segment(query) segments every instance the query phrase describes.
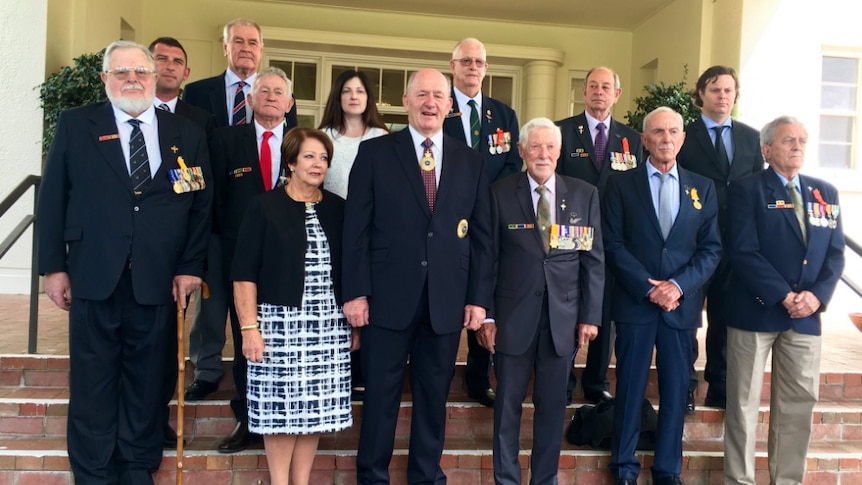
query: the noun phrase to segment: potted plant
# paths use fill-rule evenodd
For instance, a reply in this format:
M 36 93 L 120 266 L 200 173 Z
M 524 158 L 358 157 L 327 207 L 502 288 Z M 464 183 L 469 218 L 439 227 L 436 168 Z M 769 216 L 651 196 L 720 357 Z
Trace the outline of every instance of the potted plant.
M 682 115 L 684 126 L 688 126 L 691 122 L 695 121 L 700 114 L 700 109 L 693 103 L 693 91 L 686 87 L 688 68 L 687 63 L 684 67 L 684 73 L 681 81 L 674 84 L 667 85 L 663 82 L 657 84 L 653 83 L 644 87 L 647 95 L 634 98 L 637 109 L 633 112 L 627 110 L 626 117 L 628 126 L 640 132 L 643 127 L 643 119 L 649 112 L 661 106 L 668 106 Z

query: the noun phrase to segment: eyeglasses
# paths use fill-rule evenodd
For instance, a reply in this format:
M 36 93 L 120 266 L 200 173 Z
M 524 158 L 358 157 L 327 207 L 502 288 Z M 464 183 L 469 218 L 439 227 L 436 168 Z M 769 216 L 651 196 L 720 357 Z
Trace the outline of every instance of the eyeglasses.
M 488 63 L 482 59 L 462 58 L 460 59 L 453 59 L 454 62 L 458 62 L 461 66 L 465 67 L 469 67 L 475 63 L 476 67 L 479 68 L 485 67 Z
M 111 70 L 104 71 L 105 74 L 112 74 L 117 79 L 121 81 L 127 80 L 131 72 L 134 72 L 136 79 L 148 80 L 154 73 L 154 71 L 145 67 L 117 67 Z

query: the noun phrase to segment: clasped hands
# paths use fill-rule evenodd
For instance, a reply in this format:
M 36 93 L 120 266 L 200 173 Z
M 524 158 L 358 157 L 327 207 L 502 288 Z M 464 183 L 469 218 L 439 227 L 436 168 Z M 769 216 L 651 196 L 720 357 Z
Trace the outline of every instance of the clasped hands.
M 821 304 L 820 300 L 810 291 L 805 290 L 798 293 L 792 291 L 788 293 L 784 300 L 782 301 L 782 305 L 786 308 L 790 317 L 794 319 L 803 318 L 810 316 L 820 308 Z
M 676 310 L 679 306 L 682 295 L 677 285 L 670 281 L 660 280 L 656 280 L 649 278 L 648 283 L 654 287 L 648 294 L 649 300 L 660 307 L 666 312 L 670 312 Z

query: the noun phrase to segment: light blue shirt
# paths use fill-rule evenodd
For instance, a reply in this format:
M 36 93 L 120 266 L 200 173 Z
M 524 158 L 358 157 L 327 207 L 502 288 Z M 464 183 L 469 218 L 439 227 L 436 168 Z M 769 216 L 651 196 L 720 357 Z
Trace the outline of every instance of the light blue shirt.
M 671 184 L 671 220 L 674 224 L 680 208 L 680 192 L 678 171 L 676 162 L 669 172 L 668 183 Z M 647 159 L 646 167 L 647 167 L 648 178 L 650 187 L 651 197 L 657 219 L 659 216 L 659 190 L 661 183 L 661 172 L 656 169 Z
M 733 129 L 732 124 L 732 120 L 730 117 L 721 125 L 726 127 L 722 132 L 722 140 L 729 160 L 732 164 L 734 153 L 733 139 L 732 132 Z M 702 115 L 702 119 L 707 129 L 712 145 L 715 146 L 716 131 L 712 128 L 719 126 L 716 122 L 704 115 Z
M 233 118 L 233 108 L 237 87 L 237 83 L 242 80 L 228 68 L 225 75 L 225 87 L 228 124 L 231 125 Z M 256 72 L 243 81 L 245 84 L 243 91 L 246 100 L 248 95 L 251 91 L 251 87 L 257 75 Z M 253 113 L 247 101 L 245 106 L 246 114 L 246 123 L 251 122 Z

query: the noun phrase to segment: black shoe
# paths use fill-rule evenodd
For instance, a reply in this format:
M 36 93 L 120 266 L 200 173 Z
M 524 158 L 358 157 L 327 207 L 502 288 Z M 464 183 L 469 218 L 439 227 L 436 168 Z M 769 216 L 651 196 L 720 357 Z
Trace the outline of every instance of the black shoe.
M 722 409 L 726 409 L 726 396 L 720 395 L 721 396 L 708 393 L 703 404 L 708 407 L 713 407 Z
M 351 393 L 351 401 L 363 402 L 364 398 L 365 388 L 357 386 L 352 388 Z
M 196 379 L 185 390 L 184 397 L 186 401 L 198 401 L 204 399 L 210 394 L 217 390 L 219 384 Z
M 165 449 L 176 449 L 178 440 L 177 434 L 174 430 L 169 424 L 165 423 L 163 429 L 164 436 L 163 447 Z
M 653 481 L 653 485 L 684 485 L 684 482 L 679 475 L 667 475 L 656 478 L 654 477 Z
M 611 400 L 614 397 L 607 391 L 603 391 L 596 393 L 589 393 L 585 392 L 584 396 L 586 400 L 587 400 L 595 404 L 597 404 Z
M 245 450 L 251 444 L 262 442 L 262 436 L 249 431 L 247 422 L 238 422 L 233 431 L 218 444 L 218 451 L 221 453 L 233 453 Z
M 616 485 L 637 485 L 637 483 L 636 479 L 616 479 L 615 484 Z
M 691 415 L 695 414 L 696 408 L 695 403 L 694 390 L 689 390 L 687 394 L 685 412 L 687 415 Z
M 494 407 L 496 396 L 495 391 L 489 387 L 488 389 L 482 390 L 478 392 L 469 392 L 468 397 L 475 400 L 481 404 L 487 407 Z

